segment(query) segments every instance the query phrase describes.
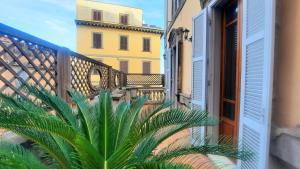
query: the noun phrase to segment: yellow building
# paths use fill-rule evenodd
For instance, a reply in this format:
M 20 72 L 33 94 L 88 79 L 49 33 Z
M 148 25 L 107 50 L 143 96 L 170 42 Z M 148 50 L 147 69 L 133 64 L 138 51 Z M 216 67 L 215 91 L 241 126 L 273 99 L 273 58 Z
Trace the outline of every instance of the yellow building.
M 116 69 L 131 73 L 142 73 L 147 74 L 160 73 L 160 39 L 163 32 L 160 28 L 152 25 L 150 26 L 143 24 L 143 12 L 141 9 L 130 7 L 98 2 L 89 0 L 77 0 L 77 14 L 76 18 L 77 32 L 77 51 L 80 53 L 109 65 Z

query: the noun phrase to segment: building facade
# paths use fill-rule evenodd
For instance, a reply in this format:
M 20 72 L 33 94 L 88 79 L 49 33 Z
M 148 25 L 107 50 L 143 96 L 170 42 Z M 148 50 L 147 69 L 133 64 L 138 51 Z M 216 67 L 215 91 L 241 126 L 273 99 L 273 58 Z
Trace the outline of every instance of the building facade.
M 297 106 L 299 95 L 300 73 L 298 69 L 300 51 L 296 45 L 300 45 L 299 37 L 294 35 L 299 33 L 299 23 L 297 19 L 292 19 L 299 17 L 300 2 L 277 0 L 166 0 L 165 67 L 167 94 L 170 99 L 177 101 L 177 105 L 183 105 L 193 109 L 197 108 L 209 111 L 210 115 L 219 120 L 219 126 L 214 128 L 206 128 L 202 130 L 205 135 L 219 136 L 226 135 L 234 138 L 241 144 L 246 146 L 256 154 L 255 159 L 248 161 L 235 163 L 238 168 L 253 168 L 263 169 L 268 168 L 272 169 L 283 168 L 300 168 L 300 163 L 294 157 L 300 153 L 300 117 L 300 112 Z
M 114 68 L 127 73 L 140 73 L 147 74 L 160 73 L 160 39 L 163 32 L 160 28 L 152 25 L 143 25 L 143 12 L 141 9 L 99 2 L 91 0 L 77 0 L 77 14 L 76 18 L 77 32 L 77 51 L 91 58 L 95 59 L 113 67 Z

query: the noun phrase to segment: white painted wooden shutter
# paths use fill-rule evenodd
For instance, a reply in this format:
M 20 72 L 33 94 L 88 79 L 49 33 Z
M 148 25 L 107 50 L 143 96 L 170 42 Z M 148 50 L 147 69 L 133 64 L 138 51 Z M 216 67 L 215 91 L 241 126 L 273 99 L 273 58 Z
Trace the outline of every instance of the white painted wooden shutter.
M 200 14 L 193 18 L 193 45 L 192 68 L 192 98 L 191 103 L 192 109 L 198 109 L 205 110 L 206 108 L 206 84 L 207 84 L 206 80 L 207 50 L 207 7 L 200 12 Z M 196 144 L 195 141 L 201 140 L 205 135 L 205 129 L 206 128 L 203 127 L 199 128 L 193 128 L 192 131 L 192 142 Z
M 170 86 L 171 76 L 170 68 L 171 64 L 170 65 L 171 57 L 171 51 L 169 47 L 166 51 L 165 67 L 165 87 L 166 97 L 167 99 L 171 99 L 170 96 L 170 92 L 171 90 L 170 91 L 171 84 Z
M 272 99 L 273 71 L 274 48 L 275 10 L 275 0 L 244 0 L 243 5 L 242 53 L 242 70 L 241 93 L 239 140 L 241 143 L 255 153 L 253 160 L 243 161 L 239 161 L 238 167 L 244 169 L 267 169 L 268 165 L 270 124 Z

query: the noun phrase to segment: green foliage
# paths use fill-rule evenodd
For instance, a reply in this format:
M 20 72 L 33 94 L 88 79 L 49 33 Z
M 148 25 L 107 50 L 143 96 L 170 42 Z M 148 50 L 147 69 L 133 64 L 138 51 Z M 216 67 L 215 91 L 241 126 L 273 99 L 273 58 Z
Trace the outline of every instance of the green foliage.
M 10 130 L 34 142 L 35 144 L 33 153 L 24 149 L 20 146 L 7 143 L 0 143 L 0 168 L 8 168 L 20 169 L 35 168 L 39 169 L 50 168 L 77 169 L 187 169 L 192 167 L 185 164 L 179 164 L 178 160 L 183 163 L 186 159 L 181 157 L 191 154 L 217 154 L 244 160 L 248 159 L 251 155 L 244 151 L 239 151 L 236 145 L 226 142 L 213 141 L 208 139 L 198 140 L 196 145 L 189 142 L 182 142 L 191 136 L 188 134 L 176 139 L 170 144 L 159 149 L 157 148 L 165 141 L 179 132 L 195 127 L 208 126 L 212 126 L 218 124 L 215 120 L 209 117 L 207 112 L 196 110 L 173 109 L 168 101 L 155 107 L 142 110 L 147 99 L 143 97 L 137 98 L 130 104 L 125 102 L 121 103 L 114 110 L 111 95 L 108 91 L 101 91 L 97 102 L 92 104 L 83 96 L 79 92 L 70 91 L 69 94 L 76 106 L 74 111 L 63 99 L 32 87 L 27 87 L 28 92 L 40 100 L 46 107 L 36 105 L 29 100 L 11 97 L 0 93 L 0 127 Z M 177 163 L 173 162 L 176 158 Z M 53 109 L 52 113 L 48 112 Z

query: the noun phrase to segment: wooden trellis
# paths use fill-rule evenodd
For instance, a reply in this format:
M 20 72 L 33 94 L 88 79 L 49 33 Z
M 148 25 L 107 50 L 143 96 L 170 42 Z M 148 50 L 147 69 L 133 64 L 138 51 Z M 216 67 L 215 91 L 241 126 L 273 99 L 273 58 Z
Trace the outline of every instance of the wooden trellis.
M 164 85 L 164 75 L 162 74 L 128 74 L 127 77 L 126 81 L 128 86 L 158 86 L 163 87 Z
M 115 88 L 119 88 L 127 84 L 121 80 L 125 79 L 125 74 L 117 70 L 113 69 L 109 66 L 67 49 L 53 44 L 2 24 L 0 24 L 0 92 L 3 93 L 13 95 L 19 95 L 25 97 L 30 97 L 30 95 L 22 90 L 21 89 L 24 84 L 30 84 L 46 90 L 50 92 L 61 96 L 67 100 L 66 90 L 75 90 L 88 97 L 93 97 L 98 94 L 99 90 L 104 89 L 112 90 Z M 99 77 L 100 81 L 99 88 L 93 88 L 91 84 L 90 71 L 95 68 L 101 72 Z
M 49 47 L 41 45 L 25 39 L 19 38 L 21 37 L 6 34 L 1 31 L 4 29 L 0 29 L 0 91 L 2 93 L 21 96 L 30 97 L 28 93 L 26 93 L 21 89 L 24 84 L 28 84 L 37 86 L 39 88 L 45 89 L 51 93 L 56 94 L 57 80 L 56 75 L 57 51 Z
M 33 85 L 41 89 L 45 89 L 51 93 L 58 95 L 67 100 L 67 90 L 75 90 L 90 98 L 91 98 L 98 94 L 100 89 L 106 89 L 111 90 L 128 86 L 147 87 L 153 86 L 163 88 L 158 92 L 151 90 L 151 94 L 146 90 L 140 93 L 142 96 L 146 94 L 150 96 L 155 100 L 163 98 L 164 75 L 158 74 L 126 74 L 114 69 L 110 66 L 89 58 L 85 56 L 48 42 L 7 26 L 0 23 L 0 92 L 5 94 L 16 95 L 32 99 L 36 99 L 21 89 L 24 85 Z M 93 77 L 96 77 L 98 86 L 93 85 Z M 96 72 L 98 75 L 92 74 Z

